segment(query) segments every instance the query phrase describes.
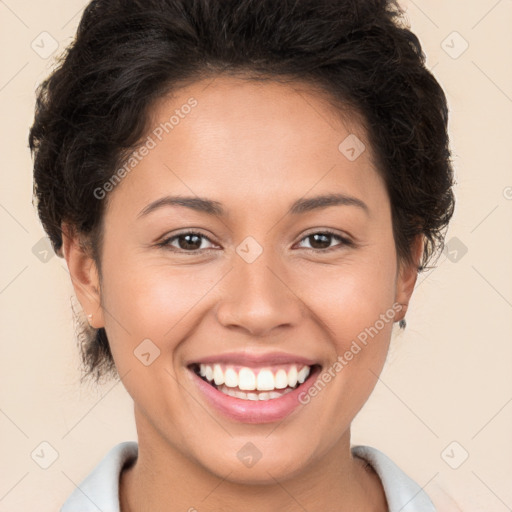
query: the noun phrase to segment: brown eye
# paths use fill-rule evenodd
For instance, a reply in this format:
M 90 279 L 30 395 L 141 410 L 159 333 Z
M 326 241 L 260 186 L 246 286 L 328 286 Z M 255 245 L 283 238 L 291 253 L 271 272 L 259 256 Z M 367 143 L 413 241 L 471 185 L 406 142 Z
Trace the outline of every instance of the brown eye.
M 334 249 L 341 248 L 345 246 L 353 246 L 352 242 L 346 238 L 332 232 L 328 231 L 323 231 L 321 232 L 311 233 L 302 239 L 301 242 L 305 240 L 309 240 L 310 247 L 306 247 L 304 248 L 319 251 L 326 252 Z M 331 246 L 332 240 L 337 240 L 342 242 L 334 246 Z
M 197 232 L 183 232 L 168 238 L 157 245 L 178 252 L 183 252 L 194 253 L 209 249 L 209 247 L 202 247 L 203 241 L 212 242 L 204 235 Z

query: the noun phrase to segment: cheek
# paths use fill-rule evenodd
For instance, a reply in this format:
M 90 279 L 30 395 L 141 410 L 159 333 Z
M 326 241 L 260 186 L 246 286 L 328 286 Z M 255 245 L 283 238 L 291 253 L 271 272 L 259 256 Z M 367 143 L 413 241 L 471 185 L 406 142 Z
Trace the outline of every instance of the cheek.
M 187 314 L 205 293 L 204 287 L 190 270 L 178 272 L 162 265 L 149 265 L 141 262 L 124 260 L 105 269 L 105 279 L 102 286 L 102 300 L 105 311 L 105 325 L 113 357 L 120 375 L 123 379 L 123 384 L 138 406 L 148 410 L 155 408 L 162 412 L 181 407 L 175 370 L 172 357 L 181 340 L 186 339 L 189 319 Z M 169 390 L 164 395 L 161 390 Z
M 112 314 L 116 313 L 126 326 L 127 330 L 138 332 L 147 328 L 146 336 L 153 335 L 159 337 L 172 328 L 177 319 L 191 309 L 198 300 L 205 292 L 210 280 L 199 277 L 194 267 L 172 267 L 164 261 L 145 261 L 136 259 L 127 259 L 109 268 L 105 274 L 108 278 L 104 282 L 102 288 L 102 294 L 106 308 L 111 310 Z
M 393 247 L 388 250 L 381 246 L 378 254 L 369 252 L 363 257 L 354 257 L 346 260 L 343 265 L 315 273 L 315 280 L 310 276 L 303 278 L 303 291 L 301 295 L 307 298 L 307 304 L 314 310 L 318 324 L 324 326 L 321 337 L 328 337 L 327 342 L 330 347 L 330 359 L 323 371 L 326 384 L 332 392 L 327 395 L 333 399 L 329 406 L 315 412 L 320 415 L 334 415 L 342 424 L 354 416 L 370 395 L 377 381 L 386 359 L 396 312 L 394 307 L 396 262 Z M 339 407 L 338 400 L 343 401 L 343 407 Z
M 102 285 L 102 301 L 105 311 L 105 323 L 114 358 L 120 370 L 132 367 L 134 363 L 134 354 L 143 340 L 151 340 L 161 352 L 172 353 L 198 321 L 198 312 L 202 311 L 204 299 L 219 280 L 219 268 L 204 268 L 200 272 L 199 267 L 189 266 L 172 266 L 161 260 L 151 262 L 126 259 L 105 268 L 105 279 Z M 160 366 L 165 359 L 167 366 L 172 362 L 166 357 L 155 360 L 155 366 Z
M 381 315 L 387 313 L 386 325 L 392 325 L 396 267 L 394 261 L 394 252 L 390 250 L 387 256 L 383 251 L 378 257 L 370 254 L 363 257 L 354 256 L 346 259 L 343 263 L 337 266 L 329 266 L 315 272 L 304 272 L 301 282 L 301 295 L 310 306 L 329 328 L 333 336 L 333 342 L 337 344 L 338 351 L 343 349 L 348 340 L 354 339 L 362 332 L 374 325 Z M 379 322 L 380 330 L 390 333 Z

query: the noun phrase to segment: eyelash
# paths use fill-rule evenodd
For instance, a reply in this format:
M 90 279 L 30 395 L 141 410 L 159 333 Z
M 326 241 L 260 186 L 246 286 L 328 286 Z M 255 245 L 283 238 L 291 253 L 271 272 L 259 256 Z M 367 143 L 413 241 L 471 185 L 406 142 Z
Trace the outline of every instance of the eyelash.
M 207 240 L 211 243 L 213 243 L 208 237 L 201 233 L 196 231 L 184 231 L 186 232 L 179 233 L 162 241 L 157 244 L 158 247 L 165 248 L 177 253 L 195 255 L 199 254 L 203 251 L 207 251 L 212 249 L 199 249 L 188 251 L 176 248 L 171 246 L 171 242 L 185 235 L 195 235 Z M 314 235 L 318 234 L 327 235 L 337 239 L 342 243 L 340 245 L 324 249 L 304 248 L 315 253 L 325 253 L 340 249 L 344 247 L 354 247 L 355 245 L 352 241 L 328 229 L 312 232 L 302 238 L 299 243 Z

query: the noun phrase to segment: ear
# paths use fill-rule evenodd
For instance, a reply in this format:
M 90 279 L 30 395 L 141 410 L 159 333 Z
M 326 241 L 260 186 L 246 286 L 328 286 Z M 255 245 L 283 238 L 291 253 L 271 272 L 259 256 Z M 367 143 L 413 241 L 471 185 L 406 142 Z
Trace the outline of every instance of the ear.
M 424 236 L 420 234 L 416 236 L 411 249 L 412 259 L 412 263 L 400 262 L 396 283 L 395 302 L 396 302 L 402 305 L 401 311 L 397 313 L 394 321 L 397 322 L 404 318 L 415 286 L 418 274 L 418 270 L 423 252 Z
M 100 282 L 96 265 L 90 253 L 81 242 L 79 235 L 70 225 L 63 223 L 62 228 L 63 243 L 62 248 L 63 255 L 66 261 L 76 295 L 85 313 L 88 317 L 90 325 L 95 328 L 104 327 L 104 323 L 103 310 L 101 306 Z

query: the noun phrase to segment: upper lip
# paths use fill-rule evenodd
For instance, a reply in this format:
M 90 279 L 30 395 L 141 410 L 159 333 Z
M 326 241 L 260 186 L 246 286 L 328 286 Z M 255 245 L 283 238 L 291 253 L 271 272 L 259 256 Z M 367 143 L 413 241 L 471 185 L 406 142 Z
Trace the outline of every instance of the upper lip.
M 220 363 L 236 365 L 240 366 L 253 367 L 269 366 L 283 364 L 300 364 L 310 366 L 319 364 L 317 361 L 297 355 L 281 352 L 254 353 L 242 352 L 230 352 L 197 358 L 188 362 L 187 366 L 201 363 L 206 364 Z

